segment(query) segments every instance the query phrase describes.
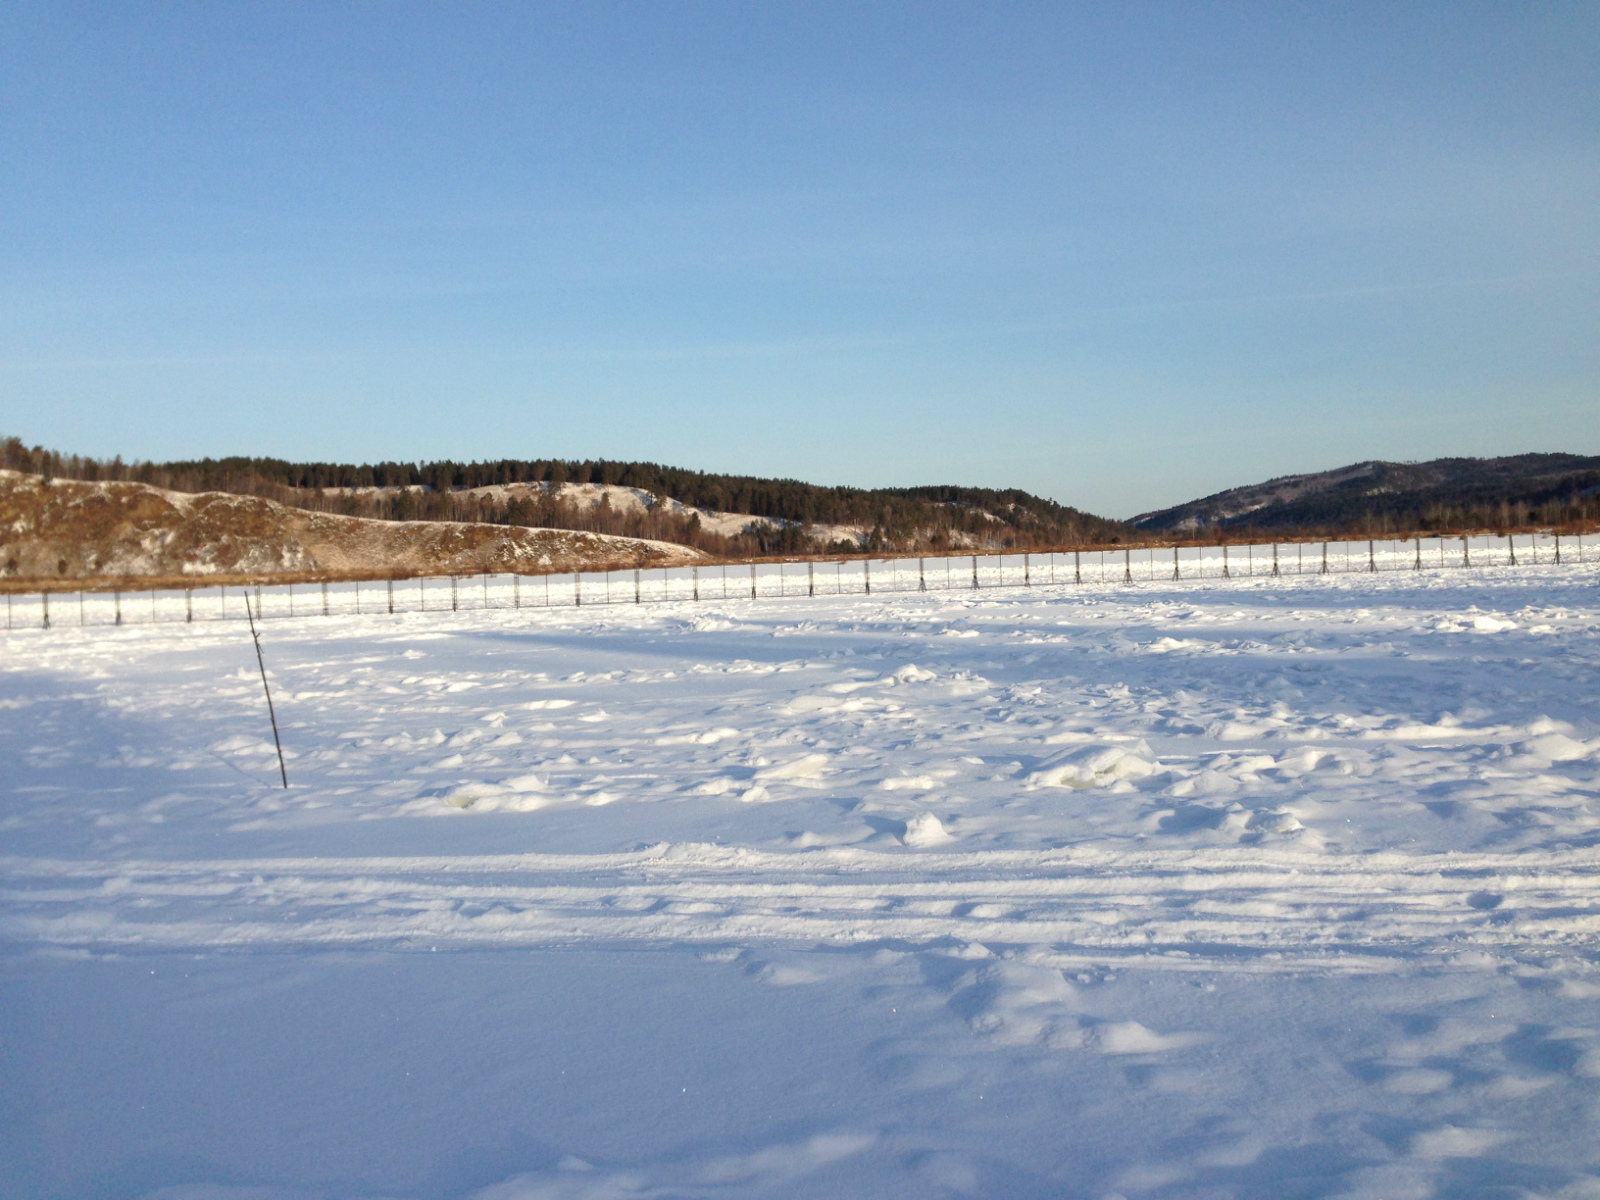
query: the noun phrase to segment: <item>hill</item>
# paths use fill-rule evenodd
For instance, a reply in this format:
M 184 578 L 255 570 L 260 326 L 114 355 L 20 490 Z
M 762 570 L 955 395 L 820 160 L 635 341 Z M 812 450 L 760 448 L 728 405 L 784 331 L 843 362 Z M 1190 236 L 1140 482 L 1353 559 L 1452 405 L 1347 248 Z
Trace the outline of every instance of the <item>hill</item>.
M 683 546 L 580 532 L 422 521 L 401 523 L 303 511 L 266 498 L 218 493 L 182 493 L 138 483 L 73 481 L 0 470 L 0 565 L 4 578 L 17 583 L 196 579 L 210 582 L 268 576 L 372 576 L 519 571 L 523 572 L 670 565 L 704 560 L 704 555 Z
M 1565 454 L 1528 454 L 1494 459 L 1448 458 L 1419 463 L 1364 462 L 1325 472 L 1281 477 L 1135 517 L 1129 524 L 1140 531 L 1190 533 L 1211 529 L 1257 529 L 1267 531 L 1372 531 L 1518 527 L 1532 523 L 1555 524 L 1588 519 L 1600 511 L 1600 458 Z
M 369 464 L 297 463 L 263 457 L 131 464 L 63 455 L 10 438 L 0 442 L 0 467 L 86 481 L 133 481 L 181 492 L 213 491 L 270 498 L 291 507 L 392 521 L 439 520 L 578 530 L 681 543 L 727 558 L 830 550 L 1004 549 L 1120 540 L 1127 527 L 1022 491 L 942 486 L 887 489 L 824 487 L 793 480 L 712 474 L 644 462 L 533 460 Z

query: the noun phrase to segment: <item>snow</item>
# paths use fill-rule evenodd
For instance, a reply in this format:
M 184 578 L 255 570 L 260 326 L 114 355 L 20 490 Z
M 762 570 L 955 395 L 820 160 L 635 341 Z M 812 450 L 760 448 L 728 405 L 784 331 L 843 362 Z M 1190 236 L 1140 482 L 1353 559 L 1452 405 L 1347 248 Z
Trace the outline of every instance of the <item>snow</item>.
M 1469 568 L 1161 580 L 1158 561 L 1131 586 L 1033 565 L 1032 585 L 920 592 L 875 563 L 872 594 L 737 594 L 666 602 L 682 572 L 634 604 L 631 575 L 611 602 L 512 608 L 509 580 L 462 586 L 463 608 L 268 618 L 262 632 L 292 787 L 283 791 L 243 614 L 129 601 L 121 629 L 94 616 L 1 634 L 0 931 L 0 1193 L 169 1200 L 753 1196 L 1589 1196 L 1600 1194 L 1600 731 L 1595 564 L 1480 565 Z

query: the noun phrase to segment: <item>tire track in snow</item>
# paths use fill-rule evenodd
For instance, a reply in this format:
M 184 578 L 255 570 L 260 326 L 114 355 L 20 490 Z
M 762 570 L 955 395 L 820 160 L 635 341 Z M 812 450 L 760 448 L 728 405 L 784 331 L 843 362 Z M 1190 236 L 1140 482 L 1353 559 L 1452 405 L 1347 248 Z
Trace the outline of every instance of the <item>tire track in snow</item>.
M 741 943 L 822 944 L 969 942 L 1052 947 L 1084 956 L 1191 958 L 1208 968 L 1291 959 L 1373 970 L 1397 954 L 1434 956 L 1473 950 L 1600 947 L 1600 852 L 1591 848 L 1538 856 L 1484 854 L 1307 856 L 1221 849 L 1116 853 L 1078 850 L 907 855 L 843 849 L 784 854 L 699 845 L 675 845 L 615 855 L 274 859 L 184 862 L 0 859 L 0 937 L 14 943 L 106 950 L 300 947 L 634 945 Z

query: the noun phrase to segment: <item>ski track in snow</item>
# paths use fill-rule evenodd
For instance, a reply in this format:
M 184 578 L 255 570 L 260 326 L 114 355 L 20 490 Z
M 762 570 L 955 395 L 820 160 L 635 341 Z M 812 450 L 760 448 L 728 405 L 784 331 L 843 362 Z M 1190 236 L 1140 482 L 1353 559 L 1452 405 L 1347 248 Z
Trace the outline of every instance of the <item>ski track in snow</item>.
M 584 1102 L 543 1110 L 539 1148 L 434 1178 L 429 1195 L 505 1199 L 697 1195 L 1600 1195 L 1594 1114 L 1600 1101 L 1600 652 L 1596 569 L 1544 566 L 1193 583 L 303 619 L 266 623 L 263 639 L 293 787 L 281 790 L 250 640 L 230 625 L 30 630 L 0 634 L 0 948 L 13 978 L 76 980 L 84 962 L 165 979 L 178 961 L 238 981 L 281 961 L 330 1004 L 350 971 L 456 962 L 452 1001 L 382 1001 L 422 1028 L 460 1028 L 523 1011 L 496 973 L 533 954 L 563 1032 L 528 1061 L 600 1061 L 642 1021 L 661 1044 L 612 1069 L 645 1107 L 602 1132 L 593 1113 L 627 1109 L 601 1078 Z M 316 1118 L 374 1146 L 369 1163 L 332 1176 L 215 1138 L 202 1167 L 150 1169 L 116 1193 L 183 1200 L 424 1194 L 410 1184 L 454 1152 L 397 1109 L 393 1135 L 343 1124 L 344 1101 Z M 729 1066 L 694 1085 L 754 1088 L 719 1116 L 662 1116 L 677 1077 L 745 1023 L 808 1082 L 766 1086 Z M 22 1190 L 66 1196 L 85 1184 L 61 1163 L 98 1152 L 114 1178 L 116 1128 L 41 1151 L 71 1120 L 0 1139 Z M 465 1094 L 506 1115 L 557 1085 L 484 1069 L 437 1085 L 433 1109 Z M 432 1062 L 498 1060 L 528 1032 L 531 1012 L 480 1045 L 458 1032 Z M 659 992 L 699 998 L 604 1023 L 644 961 Z M 281 985 L 215 984 L 255 1025 L 274 1021 Z M 204 1118 L 136 1134 L 182 1158 L 206 1139 Z M 748 1124 L 848 1076 L 857 1102 L 804 1103 L 775 1125 Z M 789 1031 L 752 1012 L 742 986 L 786 999 Z M 309 1020 L 293 1035 L 353 1066 L 345 1041 L 319 1040 Z M 361 1108 L 382 1109 L 393 1083 L 372 1085 Z M 1011 1116 L 996 1124 L 991 1093 L 1004 1087 Z
M 1284 952 L 1351 969 L 1385 969 L 1338 951 L 1414 955 L 1489 950 L 1591 949 L 1600 930 L 1600 851 L 1547 854 L 1533 869 L 1517 855 L 1374 855 L 1331 860 L 1265 852 L 1207 851 L 1116 854 L 1066 851 L 943 854 L 915 860 L 858 850 L 821 850 L 797 856 L 691 845 L 632 854 L 396 859 L 248 860 L 165 864 L 25 861 L 3 863 L 9 935 L 61 945 L 158 948 L 402 944 L 421 940 L 487 946 L 741 942 L 820 943 L 972 941 L 1062 947 L 1073 960 L 1144 950 L 1145 965 L 1222 967 L 1239 954 L 1242 966 L 1284 968 Z

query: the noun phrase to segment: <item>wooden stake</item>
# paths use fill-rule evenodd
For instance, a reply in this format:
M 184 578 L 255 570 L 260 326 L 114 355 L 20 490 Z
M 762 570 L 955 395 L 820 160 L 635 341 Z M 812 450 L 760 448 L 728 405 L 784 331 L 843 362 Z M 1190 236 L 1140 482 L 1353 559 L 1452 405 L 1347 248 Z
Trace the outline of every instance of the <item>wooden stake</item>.
M 275 718 L 275 713 L 272 702 L 258 633 L 253 618 L 248 589 L 244 589 L 248 618 L 269 711 L 269 715 L 280 767 L 280 774 L 283 788 L 288 789 L 286 771 L 279 733 Z

